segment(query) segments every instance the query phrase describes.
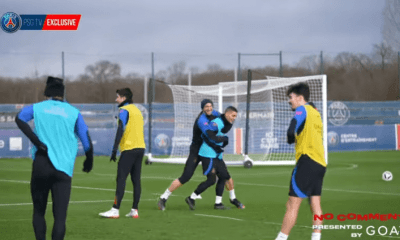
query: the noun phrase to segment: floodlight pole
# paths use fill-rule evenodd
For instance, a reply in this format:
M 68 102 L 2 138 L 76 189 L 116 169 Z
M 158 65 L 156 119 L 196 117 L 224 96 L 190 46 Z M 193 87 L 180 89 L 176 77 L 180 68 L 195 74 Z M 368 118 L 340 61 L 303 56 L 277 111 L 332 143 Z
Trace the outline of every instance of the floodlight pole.
M 251 87 L 252 73 L 250 69 L 248 71 L 247 88 L 247 92 L 246 109 L 246 125 L 245 142 L 245 155 L 248 155 L 248 146 L 249 130 L 250 132 L 249 125 L 249 118 L 250 108 L 250 104 L 251 98 L 250 100 L 251 92 Z
M 148 152 L 151 156 L 152 148 L 152 137 L 151 139 L 152 133 L 152 104 L 155 99 L 155 91 L 154 72 L 154 54 L 152 51 L 151 56 L 151 60 L 152 76 L 150 80 L 150 91 L 149 109 L 148 136 L 148 144 L 149 148 Z
M 64 67 L 65 69 L 64 58 L 64 51 L 62 51 L 62 78 L 64 82 L 64 86 L 66 82 L 65 79 L 65 71 Z M 65 102 L 66 98 L 66 86 L 64 89 L 64 99 L 63 99 Z
M 324 74 L 324 70 L 323 55 L 323 51 L 321 51 L 320 54 L 320 74 L 323 75 Z

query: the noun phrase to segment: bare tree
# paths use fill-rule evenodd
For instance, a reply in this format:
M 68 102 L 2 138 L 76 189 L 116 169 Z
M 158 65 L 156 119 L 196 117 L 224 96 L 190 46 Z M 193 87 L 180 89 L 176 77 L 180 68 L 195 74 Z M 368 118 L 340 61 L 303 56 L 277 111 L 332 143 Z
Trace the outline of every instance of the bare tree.
M 108 61 L 104 60 L 97 62 L 93 65 L 88 65 L 85 69 L 85 73 L 93 79 L 94 81 L 101 82 L 101 83 L 110 81 L 115 78 L 121 76 L 121 69 L 118 63 L 112 63 Z
M 297 64 L 297 65 L 298 68 L 302 68 L 308 71 L 310 74 L 317 73 L 319 68 L 320 62 L 319 57 L 316 55 L 309 55 L 311 56 L 306 56 L 301 58 Z
M 391 47 L 383 42 L 380 44 L 374 44 L 374 55 L 379 57 L 381 61 L 381 68 L 383 72 L 385 68 L 385 62 L 386 62 L 391 59 L 392 55 L 393 55 L 393 51 Z
M 218 64 L 208 64 L 207 69 L 208 72 L 214 72 L 221 71 L 222 69 L 222 67 Z
M 185 61 L 181 61 L 173 64 L 172 66 L 168 67 L 168 71 L 167 69 L 168 74 L 168 78 L 169 82 L 173 83 L 184 76 L 184 73 L 186 69 L 186 63 Z
M 348 71 L 355 68 L 354 63 L 355 65 L 353 54 L 348 52 L 340 52 L 334 59 L 334 63 L 336 66 L 337 67 L 346 71 Z
M 400 51 L 400 1 L 398 0 L 386 0 L 385 6 L 383 11 L 384 23 L 382 31 L 382 33 L 384 41 L 396 51 Z
M 352 54 L 352 57 L 355 64 L 354 66 L 356 67 L 355 70 L 364 71 L 368 73 L 372 80 L 373 78 L 373 70 L 375 70 L 375 65 L 373 61 L 370 57 L 365 54 Z
M 88 65 L 85 69 L 85 77 L 88 77 L 89 80 L 97 83 L 97 89 L 93 89 L 93 93 L 96 100 L 100 102 L 106 102 L 110 99 L 109 95 L 110 94 L 109 88 L 112 83 L 112 81 L 120 77 L 121 77 L 121 69 L 118 63 L 112 63 L 108 61 L 104 60 L 95 63 L 94 65 Z

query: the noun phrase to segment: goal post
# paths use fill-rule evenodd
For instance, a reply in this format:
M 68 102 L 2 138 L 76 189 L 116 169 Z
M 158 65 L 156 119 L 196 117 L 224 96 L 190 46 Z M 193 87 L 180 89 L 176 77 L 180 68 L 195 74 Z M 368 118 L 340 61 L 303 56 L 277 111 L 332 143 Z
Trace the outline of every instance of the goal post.
M 289 105 L 286 93 L 290 85 L 302 82 L 308 83 L 310 90 L 310 101 L 314 103 L 321 115 L 323 122 L 323 132 L 325 155 L 327 161 L 327 90 L 326 75 L 299 77 L 252 80 L 250 92 L 249 123 L 246 128 L 246 110 L 247 88 L 247 81 L 229 82 L 221 82 L 217 85 L 201 86 L 191 86 L 179 85 L 169 85 L 173 93 L 174 105 L 174 115 L 175 119 L 171 153 L 167 158 L 158 158 L 154 156 L 149 156 L 149 162 L 180 163 L 185 163 L 188 155 L 192 136 L 194 121 L 201 112 L 200 102 L 205 98 L 211 99 L 214 103 L 214 109 L 222 113 L 225 108 L 233 104 L 238 110 L 238 116 L 231 130 L 228 134 L 229 144 L 224 150 L 224 159 L 227 165 L 295 165 L 295 159 L 294 146 L 287 144 L 287 129 L 293 116 L 293 112 Z M 246 144 L 248 145 L 248 155 L 243 151 Z M 248 140 L 243 136 L 249 135 Z

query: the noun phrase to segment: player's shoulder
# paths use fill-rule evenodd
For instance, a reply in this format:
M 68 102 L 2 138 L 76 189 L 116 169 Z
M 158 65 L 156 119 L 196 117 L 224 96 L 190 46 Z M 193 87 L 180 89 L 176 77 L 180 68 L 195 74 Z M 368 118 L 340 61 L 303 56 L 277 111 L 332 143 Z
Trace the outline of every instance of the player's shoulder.
M 206 115 L 205 113 L 204 113 L 200 115 L 198 119 L 198 123 L 200 123 L 207 122 L 208 124 L 209 120 Z
M 215 110 L 213 110 L 212 113 L 213 116 L 220 117 L 221 114 L 219 112 Z
M 78 112 L 79 114 L 80 112 L 80 110 L 78 109 L 79 108 L 67 102 L 63 102 L 65 106 L 67 106 L 71 109 Z
M 78 107 L 71 104 L 65 101 L 56 101 L 58 105 L 59 103 L 64 109 L 68 109 L 71 112 L 73 112 L 77 114 L 78 116 L 80 113 L 80 111 Z M 54 99 L 53 101 L 55 101 Z
M 223 126 L 224 125 L 223 120 L 219 117 L 214 119 L 210 122 L 213 122 L 214 125 L 218 125 Z
M 298 107 L 295 109 L 295 115 L 301 115 L 306 113 L 307 111 L 305 105 L 302 105 Z

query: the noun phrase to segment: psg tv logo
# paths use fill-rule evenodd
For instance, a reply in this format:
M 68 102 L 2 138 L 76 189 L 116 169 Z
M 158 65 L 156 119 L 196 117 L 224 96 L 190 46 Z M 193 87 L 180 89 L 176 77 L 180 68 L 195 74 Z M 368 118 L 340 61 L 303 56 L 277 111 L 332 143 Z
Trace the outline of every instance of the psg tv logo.
M 3 14 L 1 18 L 1 29 L 7 33 L 13 33 L 17 31 L 21 28 L 22 24 L 22 22 L 21 17 L 17 14 L 12 12 L 8 12 L 4 14 Z

